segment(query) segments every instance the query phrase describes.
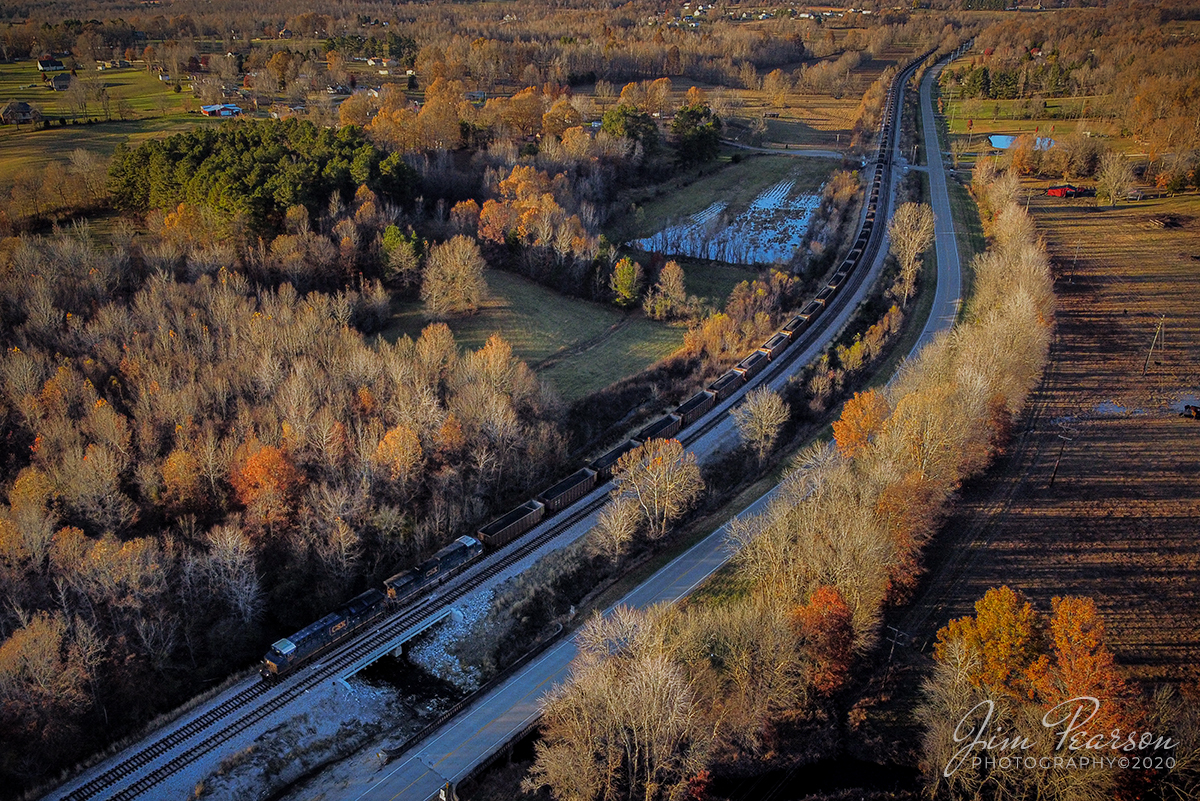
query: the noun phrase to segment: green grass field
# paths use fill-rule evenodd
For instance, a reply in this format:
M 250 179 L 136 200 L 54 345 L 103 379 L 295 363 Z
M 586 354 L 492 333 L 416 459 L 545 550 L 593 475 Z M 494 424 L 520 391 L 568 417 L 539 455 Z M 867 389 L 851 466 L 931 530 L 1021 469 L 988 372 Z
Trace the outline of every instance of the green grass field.
M 478 313 L 448 321 L 458 343 L 464 349 L 478 349 L 494 333 L 501 333 L 517 355 L 534 366 L 563 349 L 597 337 L 624 319 L 622 312 L 610 307 L 565 297 L 524 277 L 499 270 L 489 270 L 485 275 L 489 290 L 487 298 Z M 419 301 L 398 303 L 390 325 L 383 335 L 390 340 L 405 335 L 416 338 L 428 323 Z
M 8 186 L 19 171 L 30 168 L 41 170 L 49 161 L 65 161 L 73 149 L 83 148 L 107 157 L 122 143 L 135 144 L 144 139 L 184 130 L 196 124 L 214 124 L 218 121 L 182 112 L 184 100 L 192 98 L 189 92 L 174 93 L 170 86 L 140 68 L 99 71 L 80 71 L 80 79 L 104 84 L 112 99 L 110 105 L 111 121 L 52 127 L 34 131 L 30 125 L 0 127 L 0 187 Z M 42 81 L 33 59 L 13 63 L 0 64 L 0 106 L 11 100 L 22 100 L 37 106 L 47 118 L 71 117 L 67 93 L 51 91 Z M 128 101 L 137 119 L 117 120 L 117 105 L 121 98 Z M 103 110 L 98 102 L 91 101 L 87 112 L 92 119 L 103 119 Z
M 171 84 L 159 80 L 156 75 L 135 67 L 98 71 L 91 69 L 78 71 L 78 77 L 81 81 L 105 85 L 112 100 L 111 107 L 115 115 L 118 100 L 125 98 L 139 115 L 161 114 L 160 99 L 167 113 L 180 111 L 185 97 L 191 97 L 188 92 L 174 93 Z M 38 72 L 35 59 L 28 59 L 12 63 L 0 64 L 0 104 L 14 99 L 36 104 L 46 116 L 69 116 L 74 112 L 69 106 L 68 93 L 52 91 L 42 80 L 43 74 Z M 88 105 L 91 116 L 103 115 L 99 102 L 93 101 Z
M 693 295 L 716 307 L 721 308 L 735 285 L 743 281 L 751 281 L 759 276 L 757 271 L 734 265 L 683 258 L 676 259 L 685 272 L 685 286 L 689 295 Z
M 73 150 L 80 148 L 109 157 L 119 144 L 135 145 L 146 139 L 178 132 L 197 125 L 218 125 L 219 120 L 203 117 L 197 114 L 173 114 L 166 117 L 153 117 L 135 120 L 102 122 L 91 125 L 56 127 L 35 131 L 24 125 L 18 134 L 11 125 L 0 137 L 0 187 L 8 186 L 19 171 L 27 168 L 42 169 L 50 161 L 66 161 Z
M 948 98 L 944 109 L 948 119 L 952 119 L 951 132 L 958 134 L 968 134 L 967 123 L 971 122 L 970 130 L 976 134 L 997 133 L 1033 133 L 1037 128 L 1040 136 L 1050 136 L 1074 130 L 1077 124 L 1090 125 L 1097 124 L 1087 118 L 1079 119 L 1080 107 L 1090 108 L 1097 102 L 1096 98 L 1083 97 L 1055 98 L 1047 99 L 1045 110 L 1032 119 L 1026 119 L 1026 100 L 954 99 Z M 1052 133 L 1049 129 L 1051 125 L 1056 130 Z
M 520 276 L 493 269 L 486 274 L 490 294 L 479 313 L 448 321 L 458 344 L 463 349 L 479 349 L 492 334 L 498 333 L 512 346 L 515 353 L 551 383 L 567 403 L 639 371 L 676 351 L 682 343 L 686 329 L 646 320 L 638 314 L 626 314 L 610 307 L 564 296 Z M 389 327 L 380 335 L 391 341 L 405 335 L 416 338 L 428 322 L 418 301 L 397 302 Z
M 573 352 L 569 356 L 537 371 L 556 388 L 565 402 L 571 402 L 599 390 L 620 379 L 637 373 L 672 354 L 683 344 L 686 328 L 681 326 L 670 326 L 637 316 L 595 345 Z

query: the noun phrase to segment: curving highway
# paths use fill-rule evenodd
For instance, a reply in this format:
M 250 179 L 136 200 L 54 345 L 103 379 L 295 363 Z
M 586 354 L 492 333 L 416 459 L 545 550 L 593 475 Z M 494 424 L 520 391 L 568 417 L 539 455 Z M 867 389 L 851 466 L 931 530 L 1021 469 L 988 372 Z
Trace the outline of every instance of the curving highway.
M 395 763 L 371 777 L 361 777 L 342 791 L 341 801 L 428 801 L 471 774 L 475 767 L 536 724 L 540 714 L 540 699 L 551 687 L 566 680 L 576 651 L 573 638 L 556 644 L 419 743 Z M 947 180 L 936 133 L 930 89 L 939 69 L 927 71 L 921 84 L 920 99 L 927 154 L 937 154 L 929 166 L 932 202 L 936 221 L 937 284 L 933 309 L 911 356 L 924 344 L 953 325 L 961 295 L 961 270 L 947 188 Z M 722 527 L 688 550 L 620 600 L 615 606 L 643 607 L 684 598 L 728 559 L 725 543 L 726 527 Z M 869 289 L 882 269 L 887 250 L 885 238 L 880 244 L 870 270 L 837 317 L 837 321 L 799 353 L 793 364 L 804 364 L 819 353 Z M 689 445 L 698 453 L 710 453 L 715 447 L 726 446 L 737 437 L 731 426 L 716 426 Z M 752 503 L 742 514 L 747 515 L 762 511 L 774 495 L 774 489 Z M 893 158 L 891 187 L 908 167 Z M 786 370 L 772 376 L 766 383 L 780 386 L 789 376 Z M 899 126 L 895 126 L 894 139 L 888 146 L 898 151 Z

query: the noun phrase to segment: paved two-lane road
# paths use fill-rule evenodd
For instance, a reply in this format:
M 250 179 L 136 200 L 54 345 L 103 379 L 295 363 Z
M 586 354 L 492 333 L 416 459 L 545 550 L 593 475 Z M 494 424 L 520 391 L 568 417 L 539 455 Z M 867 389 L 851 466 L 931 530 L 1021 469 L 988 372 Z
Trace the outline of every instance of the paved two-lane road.
M 914 353 L 933 339 L 938 333 L 949 329 L 957 316 L 962 290 L 962 273 L 948 190 L 948 181 L 937 134 L 936 121 L 932 100 L 932 87 L 945 62 L 927 71 L 920 85 L 920 107 L 925 149 L 927 155 L 931 202 L 935 219 L 935 246 L 937 261 L 937 283 L 933 306 L 921 335 L 914 348 Z

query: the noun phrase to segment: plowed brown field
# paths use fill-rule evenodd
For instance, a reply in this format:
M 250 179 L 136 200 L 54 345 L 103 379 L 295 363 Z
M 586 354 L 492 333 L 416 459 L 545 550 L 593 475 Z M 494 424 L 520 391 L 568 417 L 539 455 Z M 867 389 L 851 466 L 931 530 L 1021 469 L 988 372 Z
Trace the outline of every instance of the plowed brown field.
M 1007 456 L 964 490 L 962 501 L 935 541 L 930 557 L 930 573 L 918 597 L 899 625 L 919 645 L 931 643 L 938 628 L 951 618 L 971 613 L 973 603 L 990 587 L 1006 583 L 1026 593 L 1046 612 L 1054 595 L 1083 595 L 1095 598 L 1106 620 L 1109 643 L 1132 679 L 1181 680 L 1200 663 L 1200 421 L 1179 416 L 1183 405 L 1200 396 L 1200 197 L 1156 199 L 1097 210 L 1093 200 L 1063 200 L 1036 195 L 1029 207 L 1054 259 L 1058 310 L 1056 331 L 1043 380 L 1030 397 Z M 1161 320 L 1163 328 L 1146 369 L 1147 356 Z

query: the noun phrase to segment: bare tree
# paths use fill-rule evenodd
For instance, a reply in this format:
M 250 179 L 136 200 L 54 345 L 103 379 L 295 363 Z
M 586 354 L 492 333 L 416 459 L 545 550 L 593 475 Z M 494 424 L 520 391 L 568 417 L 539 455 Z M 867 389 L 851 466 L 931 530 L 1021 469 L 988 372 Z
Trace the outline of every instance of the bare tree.
M 337 586 L 343 586 L 351 580 L 355 569 L 362 557 L 363 551 L 360 536 L 340 517 L 336 517 L 328 527 L 323 537 L 316 543 L 318 555 L 327 570 L 336 579 Z
M 898 208 L 894 214 L 888 228 L 892 251 L 901 265 L 903 298 L 906 302 L 914 289 L 918 266 L 922 255 L 934 240 L 934 213 L 928 204 L 906 203 Z
M 537 745 L 537 761 L 524 785 L 529 790 L 548 786 L 558 799 L 642 798 L 646 801 L 683 797 L 689 780 L 703 767 L 712 743 L 712 727 L 704 725 L 698 699 L 682 667 L 671 658 L 663 638 L 662 609 L 642 613 L 621 607 L 606 618 L 595 616 L 580 631 L 580 654 L 573 666 L 572 680 L 552 693 L 545 704 L 543 741 Z
M 962 747 L 954 741 L 954 728 L 967 712 L 982 700 L 982 693 L 971 681 L 971 676 L 978 670 L 978 655 L 961 642 L 956 641 L 947 648 L 940 660 L 936 662 L 933 673 L 925 682 L 923 688 L 925 699 L 915 716 L 925 725 L 923 744 L 927 769 L 927 785 L 932 793 L 944 788 L 948 791 L 969 795 L 978 790 L 982 780 L 979 769 L 973 767 L 969 758 L 960 765 L 954 763 L 955 753 Z
M 106 188 L 108 165 L 106 160 L 92 152 L 81 148 L 71 151 L 69 172 L 78 177 L 91 203 L 97 203 L 105 196 Z
M 74 117 L 80 115 L 87 115 L 91 92 L 89 86 L 76 77 L 71 77 L 66 92 L 66 99 Z
M 613 561 L 617 559 L 636 533 L 639 521 L 640 511 L 636 502 L 630 498 L 612 499 L 599 513 L 596 524 L 589 533 L 589 549 Z
M 767 387 L 763 386 L 750 392 L 742 405 L 733 411 L 734 420 L 744 441 L 753 448 L 760 463 L 774 445 L 781 428 L 790 416 L 790 410 L 779 395 Z
M 954 168 L 958 170 L 962 158 L 969 152 L 967 143 L 961 139 L 955 139 L 951 144 L 951 152 Z
M 459 234 L 446 242 L 433 246 L 429 252 L 421 290 L 421 298 L 430 317 L 437 318 L 474 311 L 478 308 L 486 288 L 483 272 L 487 265 L 481 254 L 477 242 L 472 238 Z
M 648 524 L 648 537 L 657 539 L 665 535 L 670 523 L 679 518 L 700 497 L 704 487 L 694 453 L 686 452 L 678 440 L 655 439 L 647 442 L 621 457 L 614 472 L 614 498 L 631 498 L 638 506 Z
M 766 594 L 756 593 L 749 597 L 718 606 L 691 608 L 682 623 L 681 642 L 675 647 L 690 655 L 720 654 L 715 678 L 719 679 L 721 738 L 728 746 L 744 753 L 760 755 L 769 747 L 774 722 L 780 714 L 794 710 L 803 697 L 803 656 L 796 628 L 788 623 L 788 608 L 775 603 Z
M 106 121 L 111 120 L 112 104 L 112 98 L 106 86 L 102 83 L 96 83 L 93 88 L 94 99 L 98 101 L 105 116 Z
M 1116 206 L 1119 199 L 1125 197 L 1132 187 L 1134 180 L 1132 168 L 1126 158 L 1121 154 L 1114 151 L 1109 151 L 1102 156 L 1097 173 L 1097 202 L 1101 196 L 1108 196 L 1110 206 Z
M 66 455 L 59 469 L 59 479 L 63 487 L 63 501 L 73 514 L 99 532 L 121 531 L 137 518 L 137 507 L 121 489 L 121 474 L 126 466 L 127 459 L 110 449 L 102 446 L 89 445 L 85 451 L 72 451 Z
M 233 525 L 222 525 L 211 530 L 208 535 L 209 557 L 206 567 L 209 580 L 216 594 L 223 599 L 243 625 L 253 622 L 261 612 L 264 601 L 258 577 L 256 573 L 253 551 L 249 540 L 241 530 Z

